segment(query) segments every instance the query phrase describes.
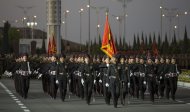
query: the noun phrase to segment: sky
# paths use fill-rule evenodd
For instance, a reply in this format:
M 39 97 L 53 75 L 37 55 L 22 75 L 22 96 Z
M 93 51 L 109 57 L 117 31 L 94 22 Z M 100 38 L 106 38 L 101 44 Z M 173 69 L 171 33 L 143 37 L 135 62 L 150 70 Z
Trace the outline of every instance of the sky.
M 152 37 L 155 32 L 156 36 L 160 33 L 161 19 L 161 9 L 160 11 L 161 0 L 127 0 L 127 6 L 126 10 L 127 14 L 126 23 L 126 39 L 125 39 L 127 43 L 132 44 L 133 40 L 134 34 L 138 34 L 141 36 L 143 31 L 145 37 L 145 35 L 149 36 L 151 33 Z M 20 19 L 27 15 L 17 6 L 29 7 L 33 7 L 26 12 L 29 18 L 35 15 L 37 18 L 36 20 L 38 24 L 36 28 L 46 31 L 47 27 L 46 14 L 46 0 L 0 0 L 0 26 L 3 26 L 3 20 L 8 20 L 14 27 L 18 27 L 23 26 L 21 20 L 17 23 L 13 22 Z M 163 11 L 163 13 L 168 16 L 163 17 L 162 21 L 163 29 L 163 39 L 166 32 L 169 36 L 170 29 L 172 38 L 174 30 L 177 36 L 179 36 L 178 39 L 183 39 L 184 31 L 186 25 L 187 29 L 189 38 L 190 36 L 190 0 L 162 0 L 162 7 L 169 9 L 176 9 L 175 12 L 167 11 Z M 86 43 L 88 39 L 88 8 L 85 6 L 88 4 L 88 0 L 62 0 L 62 21 L 64 21 L 63 13 L 66 9 L 70 11 L 67 18 L 67 39 L 75 42 L 79 42 L 80 28 L 80 18 L 79 9 L 83 8 L 84 10 L 82 17 L 82 43 Z M 124 30 L 124 21 L 122 21 L 120 25 L 114 16 L 120 16 L 124 15 L 123 7 L 122 2 L 124 0 L 91 0 L 91 5 L 94 7 L 109 7 L 109 20 L 112 32 L 115 38 L 119 38 L 119 32 L 121 32 L 123 38 L 124 33 L 123 28 Z M 99 21 L 100 27 L 100 36 L 104 35 L 103 34 L 105 19 L 105 9 L 100 9 L 98 17 L 95 9 L 91 8 L 91 39 L 93 40 L 97 39 L 97 21 Z M 169 16 L 175 16 L 177 11 L 184 14 L 179 15 L 179 19 L 175 17 L 172 17 L 171 22 L 170 21 Z M 64 39 L 64 30 L 65 26 L 62 23 L 61 33 Z M 189 12 L 188 15 L 184 15 L 185 10 Z M 173 29 L 175 25 L 177 25 L 177 29 Z

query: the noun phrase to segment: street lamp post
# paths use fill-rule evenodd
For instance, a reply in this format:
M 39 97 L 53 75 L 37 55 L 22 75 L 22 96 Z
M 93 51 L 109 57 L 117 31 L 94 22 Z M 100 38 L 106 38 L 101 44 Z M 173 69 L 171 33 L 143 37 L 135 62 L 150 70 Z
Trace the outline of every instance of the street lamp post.
M 88 54 L 90 54 L 90 42 L 91 36 L 90 38 L 91 34 L 90 32 L 91 32 L 90 26 L 91 28 L 90 23 L 90 4 L 91 4 L 90 0 L 88 0 L 88 4 L 87 7 L 89 8 L 88 11 L 88 20 L 89 18 L 88 23 L 88 30 L 89 28 L 88 37 Z
M 97 19 L 97 26 L 96 24 L 97 32 L 97 38 L 99 37 L 100 31 L 99 33 L 100 25 L 100 19 L 99 14 L 100 10 L 108 9 L 105 7 L 98 7 L 92 6 L 90 7 L 96 11 Z
M 82 36 L 82 14 L 84 10 L 84 9 L 81 8 L 79 11 L 80 17 L 80 51 L 82 50 L 82 46 L 81 48 L 82 42 L 81 44 Z
M 36 17 L 37 16 L 33 16 L 33 20 L 31 22 L 27 22 L 27 26 L 31 28 L 31 35 L 33 41 L 34 38 L 34 27 L 37 26 Z
M 67 10 L 64 12 L 65 23 L 64 21 L 65 27 L 65 41 L 67 38 L 67 19 L 68 13 L 71 11 Z

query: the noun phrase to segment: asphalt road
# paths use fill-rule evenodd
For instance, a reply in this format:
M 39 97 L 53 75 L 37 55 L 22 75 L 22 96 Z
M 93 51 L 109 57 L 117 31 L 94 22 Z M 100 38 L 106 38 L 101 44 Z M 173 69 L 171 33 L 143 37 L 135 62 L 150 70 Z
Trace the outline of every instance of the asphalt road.
M 0 112 L 139 112 L 189 112 L 190 108 L 190 89 L 186 88 L 180 88 L 179 86 L 176 96 L 176 102 L 164 99 L 158 100 L 160 99 L 156 99 L 155 103 L 153 105 L 148 99 L 147 97 L 145 101 L 141 101 L 136 99 L 131 99 L 130 97 L 130 104 L 123 106 L 119 104 L 118 108 L 114 108 L 112 104 L 108 106 L 108 105 L 105 104 L 103 97 L 98 96 L 96 97 L 96 101 L 91 103 L 91 105 L 87 105 L 85 101 L 78 98 L 72 95 L 70 100 L 67 96 L 66 102 L 62 102 L 58 96 L 55 100 L 51 98 L 50 97 L 50 96 L 44 93 L 43 94 L 41 82 L 40 80 L 31 80 L 30 84 L 30 88 L 28 96 L 28 99 L 24 99 L 22 98 L 15 92 L 13 80 L 11 79 L 0 79 Z M 59 97 L 59 92 L 58 95 Z

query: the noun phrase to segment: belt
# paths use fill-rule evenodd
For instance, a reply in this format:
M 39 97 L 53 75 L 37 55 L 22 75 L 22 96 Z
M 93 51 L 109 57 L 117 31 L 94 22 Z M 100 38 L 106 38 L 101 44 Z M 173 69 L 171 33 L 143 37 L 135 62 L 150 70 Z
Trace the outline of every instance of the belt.
M 29 72 L 27 71 L 20 71 L 20 74 L 23 76 L 29 76 Z
M 104 74 L 104 76 L 108 76 L 108 74 Z
M 140 77 L 145 77 L 145 73 L 140 73 Z
M 140 74 L 140 72 L 134 72 L 135 77 L 136 76 L 139 76 Z
M 148 74 L 149 77 L 154 77 L 154 74 Z
M 109 78 L 117 79 L 116 78 L 116 76 L 109 76 Z
M 50 75 L 56 75 L 56 71 L 50 71 Z
M 65 73 L 61 72 L 61 73 L 58 74 L 62 75 L 67 75 Z
M 85 74 L 86 76 L 90 76 L 90 74 Z
M 168 78 L 169 77 L 177 77 L 179 75 L 176 73 L 168 73 L 170 74 L 166 74 L 164 75 Z

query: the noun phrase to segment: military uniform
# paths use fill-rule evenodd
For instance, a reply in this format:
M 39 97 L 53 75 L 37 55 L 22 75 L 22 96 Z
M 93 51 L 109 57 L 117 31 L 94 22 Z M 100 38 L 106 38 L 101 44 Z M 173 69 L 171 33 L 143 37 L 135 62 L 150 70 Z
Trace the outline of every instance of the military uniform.
M 86 62 L 83 66 L 82 75 L 82 79 L 80 79 L 85 81 L 83 82 L 82 82 L 84 86 L 84 91 L 86 99 L 87 104 L 90 104 L 91 96 L 92 95 L 93 83 L 94 76 L 93 75 L 93 65 L 91 64 L 86 64 Z
M 110 64 L 109 68 L 108 69 L 108 73 L 109 83 L 110 81 L 109 86 L 110 90 L 112 98 L 113 98 L 113 102 L 115 109 L 117 107 L 119 95 L 120 95 L 120 82 L 118 68 L 116 64 Z
M 147 64 L 146 69 L 147 79 L 148 83 L 148 87 L 150 95 L 150 99 L 153 103 L 154 101 L 154 97 L 156 85 L 156 79 L 155 66 L 152 64 Z

